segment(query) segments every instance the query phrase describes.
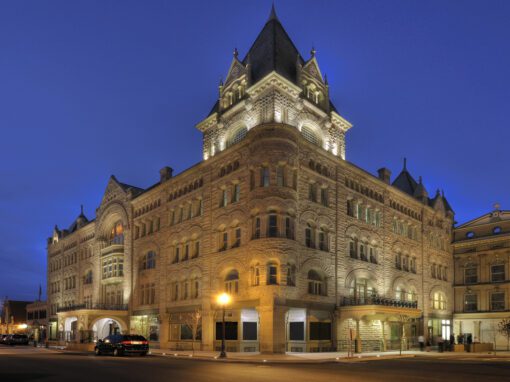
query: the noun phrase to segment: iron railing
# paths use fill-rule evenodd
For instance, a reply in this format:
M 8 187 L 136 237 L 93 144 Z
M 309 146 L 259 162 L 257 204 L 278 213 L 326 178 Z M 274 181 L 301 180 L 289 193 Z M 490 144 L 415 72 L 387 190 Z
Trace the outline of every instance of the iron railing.
M 88 309 L 93 310 L 105 310 L 124 311 L 128 311 L 128 304 L 96 304 L 92 305 L 82 304 L 76 304 L 74 305 L 65 306 L 57 308 L 57 312 L 66 312 L 71 311 Z
M 398 307 L 417 309 L 418 307 L 418 301 L 405 301 L 383 297 L 375 296 L 366 297 L 344 297 L 342 302 L 342 306 L 349 306 L 372 305 L 378 305 Z

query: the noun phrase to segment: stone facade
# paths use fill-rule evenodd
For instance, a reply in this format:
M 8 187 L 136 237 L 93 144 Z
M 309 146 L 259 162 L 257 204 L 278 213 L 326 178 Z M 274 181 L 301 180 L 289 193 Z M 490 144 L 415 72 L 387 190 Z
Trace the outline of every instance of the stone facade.
M 162 168 L 159 182 L 144 191 L 111 178 L 94 220 L 89 221 L 82 213 L 67 231 L 56 228 L 48 243 L 48 304 L 50 311 L 50 337 L 71 341 L 86 341 L 112 331 L 139 332 L 164 348 L 181 349 L 197 346 L 205 350 L 218 349 L 221 312 L 215 298 L 225 290 L 233 297 L 227 311 L 227 351 L 295 352 L 352 348 L 358 351 L 395 347 L 404 326 L 404 342 L 409 345 L 419 333 L 431 338 L 449 331 L 453 307 L 451 239 L 454 214 L 443 194 L 430 199 L 421 181 L 417 183 L 405 167 L 392 184 L 388 169 L 380 169 L 377 178 L 345 160 L 345 134 L 352 125 L 339 115 L 329 99 L 328 81 L 322 76 L 313 49 L 309 60 L 302 59 L 273 12 L 245 59 L 239 60 L 236 50 L 226 81 L 220 85 L 219 100 L 208 117 L 196 126 L 203 134 L 203 161 L 174 177 L 170 167 Z M 192 312 L 201 315 L 199 337 L 193 342 L 190 331 Z M 275 41 L 271 48 L 279 54 L 267 50 L 268 41 Z M 284 63 L 281 57 L 293 57 Z
M 479 342 L 495 344 L 498 350 L 508 350 L 508 339 L 500 330 L 500 323 L 505 319 L 510 321 L 510 267 L 510 211 L 502 211 L 497 204 L 493 211 L 459 226 L 455 229 L 453 246 L 454 250 L 455 272 L 455 296 L 454 327 L 455 333 L 461 335 L 466 341 L 469 336 L 473 342 Z

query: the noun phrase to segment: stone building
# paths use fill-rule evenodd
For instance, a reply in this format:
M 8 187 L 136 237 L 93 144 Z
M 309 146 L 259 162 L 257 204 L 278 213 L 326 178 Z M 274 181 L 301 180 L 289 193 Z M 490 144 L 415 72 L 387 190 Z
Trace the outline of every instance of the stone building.
M 454 324 L 455 333 L 461 335 L 466 338 L 470 335 L 474 342 L 496 343 L 498 349 L 506 350 L 508 345 L 507 338 L 499 330 L 499 323 L 504 319 L 510 320 L 510 211 L 500 210 L 499 205 L 495 205 L 495 209 L 491 212 L 463 224 L 455 228 L 453 245 L 455 268 L 454 291 L 455 295 Z
M 47 308 L 46 301 L 41 301 L 40 299 L 26 306 L 26 315 L 27 333 L 29 337 L 38 342 L 44 342 L 46 339 L 46 332 L 48 324 L 47 315 Z
M 158 182 L 146 190 L 122 183 L 112 176 L 93 220 L 88 220 L 82 212 L 67 230 L 56 227 L 48 243 L 48 304 L 50 311 L 50 337 L 82 342 L 120 330 L 144 334 L 158 346 L 176 349 L 191 348 L 190 315 L 198 311 L 202 319 L 196 343 L 205 351 L 219 348 L 221 318 L 215 296 L 226 290 L 233 298 L 227 309 L 227 350 L 272 352 L 344 350 L 355 342 L 357 351 L 380 350 L 398 346 L 402 323 L 406 345 L 421 333 L 431 337 L 449 333 L 453 308 L 451 239 L 454 214 L 444 195 L 438 192 L 430 198 L 420 178 L 417 183 L 405 166 L 392 183 L 390 170 L 381 167 L 376 177 L 346 161 L 345 135 L 351 127 L 330 100 L 327 78 L 321 72 L 314 49 L 306 60 L 298 51 L 273 11 L 243 60 L 235 49 L 225 82 L 219 85 L 218 99 L 207 117 L 196 126 L 203 134 L 203 161 L 175 176 L 170 167 L 162 168 Z

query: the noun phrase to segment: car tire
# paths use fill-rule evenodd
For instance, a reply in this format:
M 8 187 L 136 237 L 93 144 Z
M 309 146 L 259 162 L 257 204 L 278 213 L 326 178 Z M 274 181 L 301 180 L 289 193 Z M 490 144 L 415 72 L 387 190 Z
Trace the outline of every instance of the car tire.
M 101 353 L 100 349 L 96 347 L 94 350 L 94 352 L 96 356 L 100 356 L 101 354 Z
M 115 348 L 113 352 L 113 356 L 118 357 L 118 356 L 122 356 L 122 352 L 117 348 Z

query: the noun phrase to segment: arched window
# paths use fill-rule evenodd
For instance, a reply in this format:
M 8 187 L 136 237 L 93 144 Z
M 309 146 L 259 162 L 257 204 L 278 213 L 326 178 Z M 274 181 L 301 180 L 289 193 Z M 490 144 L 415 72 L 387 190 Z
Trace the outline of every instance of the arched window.
M 277 285 L 278 283 L 278 265 L 275 263 L 269 263 L 267 267 L 267 285 Z
M 225 280 L 225 292 L 229 293 L 230 294 L 238 294 L 239 288 L 239 274 L 237 270 L 233 269 L 226 275 Z
M 399 286 L 398 286 L 395 291 L 395 297 L 397 300 L 404 301 L 406 300 L 407 294 L 406 290 L 403 287 Z
M 317 273 L 317 271 L 313 269 L 309 271 L 307 276 L 308 280 L 308 292 L 309 294 L 318 295 L 326 295 L 326 289 L 324 279 L 318 271 Z
M 200 295 L 200 282 L 198 277 L 194 277 L 191 281 L 191 298 L 194 299 L 198 298 Z
M 313 129 L 307 126 L 303 126 L 301 130 L 302 133 L 304 138 L 313 144 L 320 146 L 321 144 L 321 140 L 318 135 L 317 135 Z
M 228 141 L 227 142 L 227 147 L 229 147 L 239 142 L 245 138 L 247 133 L 247 128 L 245 127 L 241 127 L 234 130 L 229 137 Z
M 119 220 L 112 228 L 110 234 L 110 244 L 123 244 L 124 242 L 123 226 L 121 222 Z
M 365 278 L 358 278 L 353 280 L 351 284 L 350 291 L 351 298 L 355 300 L 357 304 L 361 304 L 365 303 L 369 299 L 376 296 L 376 291 L 373 286 L 371 281 Z
M 329 249 L 329 239 L 327 231 L 324 229 L 322 227 L 319 231 L 319 249 L 323 251 L 328 251 Z
M 434 292 L 432 298 L 431 305 L 433 309 L 440 310 L 445 310 L 446 308 L 446 298 L 443 292 Z

